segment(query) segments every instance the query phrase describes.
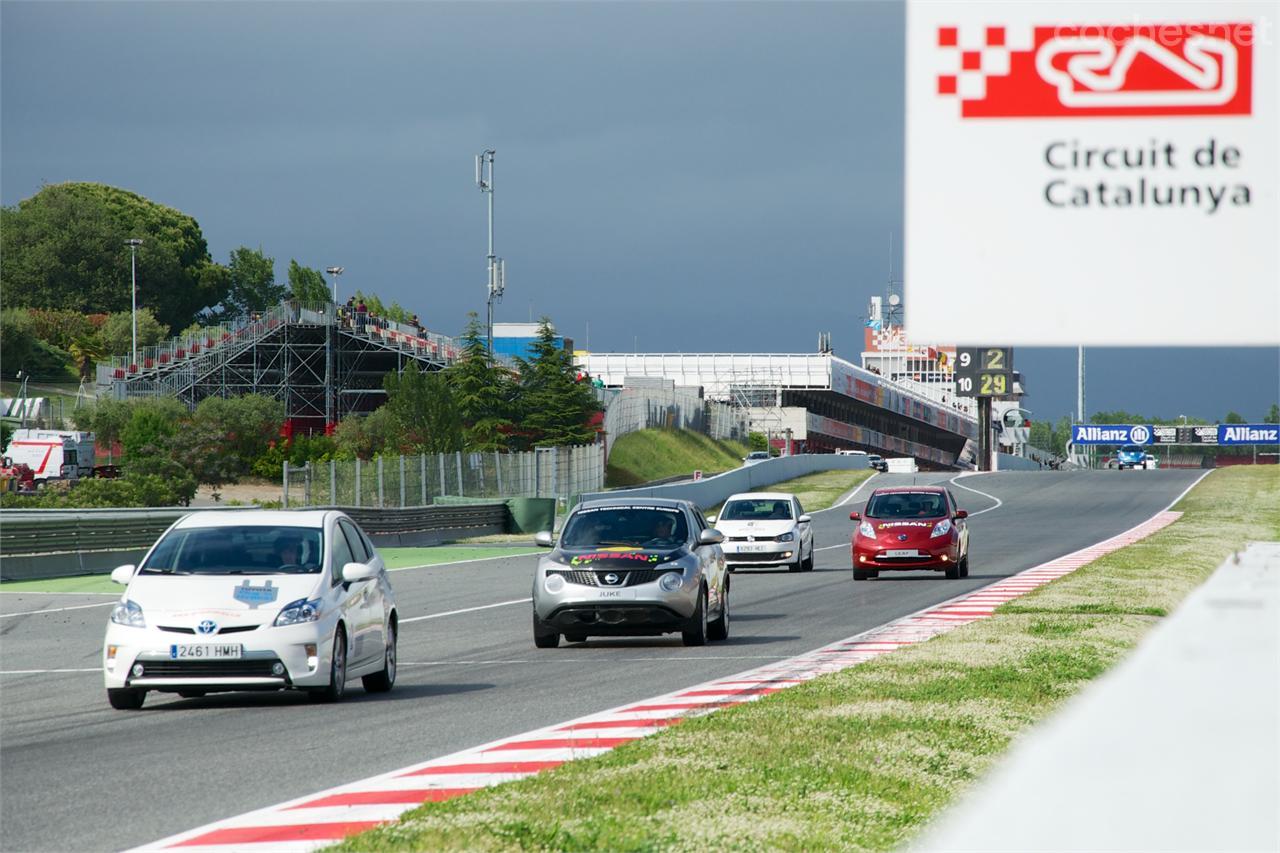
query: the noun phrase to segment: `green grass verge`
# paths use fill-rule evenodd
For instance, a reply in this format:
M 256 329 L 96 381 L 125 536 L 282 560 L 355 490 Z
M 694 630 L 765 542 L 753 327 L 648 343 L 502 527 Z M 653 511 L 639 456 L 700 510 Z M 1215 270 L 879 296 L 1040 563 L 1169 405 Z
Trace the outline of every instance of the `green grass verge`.
M 401 822 L 353 837 L 338 848 L 349 851 L 420 850 L 616 850 L 787 849 L 889 850 L 910 841 L 933 817 L 1002 756 L 1013 739 L 1124 656 L 1168 612 L 1215 569 L 1231 551 L 1254 539 L 1280 540 L 1280 477 L 1263 467 L 1217 470 L 1180 504 L 1185 518 L 1145 540 L 1106 557 L 1007 606 L 994 618 L 749 704 L 687 722 L 598 757 L 571 763 L 528 779 L 412 810 Z
M 379 552 L 389 570 L 394 571 L 403 569 L 437 565 L 462 561 L 522 556 L 539 553 L 539 549 L 531 545 L 516 547 L 476 547 L 472 546 L 454 547 L 447 546 L 406 548 L 380 548 Z M 0 592 L 25 593 L 101 593 L 120 592 L 123 588 L 111 582 L 108 575 L 91 575 L 86 576 L 0 583 Z
M 606 474 L 606 486 L 614 487 L 634 485 L 683 474 L 692 476 L 693 471 L 700 470 L 709 475 L 739 467 L 750 450 L 745 444 L 729 441 L 717 441 L 703 434 L 686 430 L 662 429 L 650 429 L 626 434 L 611 446 Z

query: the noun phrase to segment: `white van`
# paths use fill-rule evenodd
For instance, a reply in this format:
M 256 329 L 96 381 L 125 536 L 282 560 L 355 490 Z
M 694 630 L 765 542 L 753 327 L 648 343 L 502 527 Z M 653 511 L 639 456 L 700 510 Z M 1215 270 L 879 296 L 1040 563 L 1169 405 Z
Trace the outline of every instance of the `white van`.
M 4 453 L 15 464 L 22 463 L 31 467 L 36 482 L 59 478 L 74 479 L 93 476 L 95 461 L 94 433 L 56 430 L 28 429 L 19 429 L 14 431 L 10 442 Z

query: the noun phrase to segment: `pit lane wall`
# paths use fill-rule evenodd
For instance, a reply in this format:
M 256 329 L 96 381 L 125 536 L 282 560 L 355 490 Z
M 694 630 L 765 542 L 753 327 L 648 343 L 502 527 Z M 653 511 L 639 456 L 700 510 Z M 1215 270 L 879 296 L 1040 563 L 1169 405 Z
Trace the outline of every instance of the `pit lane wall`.
M 775 458 L 697 481 L 584 494 L 580 497 L 582 501 L 602 499 L 655 498 L 688 499 L 703 509 L 718 505 L 731 495 L 738 493 L 765 490 L 768 486 L 808 474 L 822 471 L 867 469 L 869 463 L 866 457 L 828 454 L 806 454 Z

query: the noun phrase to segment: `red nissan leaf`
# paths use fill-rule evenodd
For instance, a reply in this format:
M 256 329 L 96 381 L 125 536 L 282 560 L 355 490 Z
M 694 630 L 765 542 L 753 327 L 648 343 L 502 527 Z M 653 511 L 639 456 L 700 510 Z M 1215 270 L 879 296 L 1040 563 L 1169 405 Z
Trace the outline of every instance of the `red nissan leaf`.
M 949 580 L 968 576 L 968 548 L 967 511 L 958 508 L 953 495 L 945 487 L 911 486 L 875 489 L 868 501 L 864 513 L 850 512 L 850 518 L 858 523 L 852 538 L 852 553 L 854 580 L 865 580 L 878 577 L 880 570 L 924 570 L 943 571 Z

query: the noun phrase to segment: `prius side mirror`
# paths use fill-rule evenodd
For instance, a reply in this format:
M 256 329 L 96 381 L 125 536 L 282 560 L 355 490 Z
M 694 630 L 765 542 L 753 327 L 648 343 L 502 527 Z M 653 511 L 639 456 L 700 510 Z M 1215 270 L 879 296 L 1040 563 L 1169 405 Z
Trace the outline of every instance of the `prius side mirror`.
M 115 583 L 123 585 L 129 584 L 135 572 L 136 567 L 131 564 L 126 564 L 118 567 L 113 570 L 110 575 L 110 579 Z
M 379 573 L 376 568 L 369 564 L 358 562 L 347 562 L 342 568 L 342 581 L 350 583 L 371 579 Z

